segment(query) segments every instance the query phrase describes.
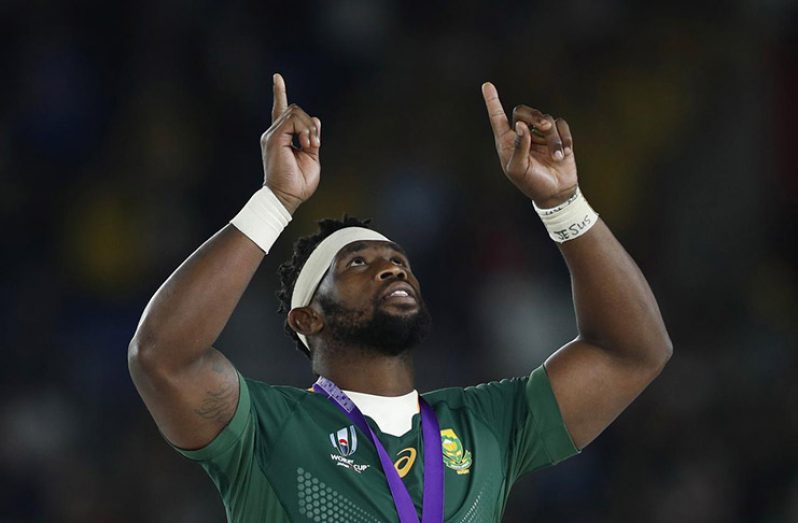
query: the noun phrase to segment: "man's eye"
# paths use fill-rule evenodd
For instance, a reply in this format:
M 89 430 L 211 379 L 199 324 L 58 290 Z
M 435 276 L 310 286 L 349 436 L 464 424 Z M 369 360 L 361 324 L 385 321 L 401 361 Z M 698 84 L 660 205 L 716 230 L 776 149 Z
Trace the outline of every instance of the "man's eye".
M 403 259 L 399 258 L 393 258 L 393 262 L 401 266 L 406 267 L 407 265 Z
M 365 264 L 365 259 L 359 256 L 352 259 L 349 264 L 350 266 L 357 265 L 361 265 Z

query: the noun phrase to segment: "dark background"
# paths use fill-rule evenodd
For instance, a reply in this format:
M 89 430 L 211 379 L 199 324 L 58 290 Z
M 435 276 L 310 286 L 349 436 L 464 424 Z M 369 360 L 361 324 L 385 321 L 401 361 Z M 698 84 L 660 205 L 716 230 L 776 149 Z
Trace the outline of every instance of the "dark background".
M 479 88 L 486 79 L 495 82 L 507 110 L 523 102 L 570 120 L 581 183 L 587 197 L 639 264 L 656 293 L 674 343 L 674 357 L 660 378 L 581 456 L 520 481 L 511 498 L 504 521 L 798 522 L 798 440 L 796 214 L 798 195 L 795 160 L 798 77 L 796 5 L 786 0 L 717 3 L 549 1 L 508 3 L 371 1 L 270 3 L 249 1 L 49 2 L 0 1 L 0 215 L 4 224 L 2 245 L 0 399 L 0 521 L 211 522 L 225 518 L 220 498 L 201 468 L 181 458 L 163 442 L 127 376 L 126 350 L 142 310 L 157 287 L 186 256 L 230 219 L 263 181 L 258 139 L 269 123 L 272 72 L 285 75 L 290 100 L 323 119 L 322 182 L 313 200 L 303 205 L 250 286 L 218 345 L 247 377 L 305 387 L 313 380 L 306 361 L 282 333 L 282 317 L 275 313 L 276 267 L 288 256 L 295 237 L 313 232 L 316 219 L 348 213 L 374 217 L 376 226 L 408 249 L 435 321 L 435 335 L 418 350 L 419 389 L 469 384 L 527 373 L 575 334 L 567 270 L 527 200 L 502 176 Z

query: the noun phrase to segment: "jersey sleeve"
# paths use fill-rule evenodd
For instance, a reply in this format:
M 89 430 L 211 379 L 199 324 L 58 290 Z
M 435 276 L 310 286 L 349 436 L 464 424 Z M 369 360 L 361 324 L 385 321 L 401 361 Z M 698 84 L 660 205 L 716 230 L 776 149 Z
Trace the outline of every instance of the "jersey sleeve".
M 528 414 L 527 418 L 516 435 L 515 454 L 510 467 L 511 477 L 516 478 L 525 473 L 558 463 L 580 452 L 574 444 L 565 424 L 558 404 L 550 383 L 545 366 L 541 365 L 531 373 L 529 377 L 524 379 L 524 392 Z
M 284 512 L 277 502 L 271 485 L 257 463 L 257 455 L 264 441 L 269 439 L 260 427 L 258 409 L 254 409 L 251 386 L 258 387 L 257 393 L 261 395 L 266 394 L 272 402 L 272 409 L 277 412 L 281 411 L 283 396 L 258 382 L 251 383 L 239 374 L 239 398 L 237 407 L 233 417 L 221 432 L 205 447 L 195 450 L 180 449 L 172 445 L 175 450 L 188 459 L 200 464 L 213 481 L 220 493 L 230 522 L 249 521 L 253 514 L 269 514 L 268 521 L 284 521 Z
M 544 366 L 540 366 L 528 376 L 503 380 L 466 388 L 464 392 L 466 403 L 484 419 L 505 451 L 505 467 L 508 480 L 512 484 L 519 476 L 557 463 L 578 453 L 564 423 Z
M 239 385 L 239 398 L 235 413 L 230 421 L 214 439 L 204 447 L 194 450 L 182 449 L 172 445 L 175 450 L 188 459 L 198 462 L 216 462 L 235 475 L 233 469 L 237 460 L 231 460 L 236 455 L 242 457 L 253 450 L 248 444 L 254 439 L 255 428 L 249 387 L 246 380 L 238 373 Z M 230 463 L 224 463 L 230 459 Z

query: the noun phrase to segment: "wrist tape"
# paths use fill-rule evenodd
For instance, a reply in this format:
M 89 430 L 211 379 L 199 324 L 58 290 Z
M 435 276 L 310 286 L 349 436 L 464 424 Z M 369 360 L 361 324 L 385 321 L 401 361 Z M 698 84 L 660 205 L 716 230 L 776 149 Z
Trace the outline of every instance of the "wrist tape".
M 272 191 L 265 185 L 254 194 L 241 210 L 230 222 L 235 227 L 255 243 L 267 254 L 274 243 L 287 224 L 291 221 L 292 217 Z
M 540 217 L 549 233 L 550 237 L 556 242 L 561 243 L 574 239 L 586 233 L 598 220 L 598 215 L 590 206 L 578 187 L 575 194 L 566 201 L 554 208 L 542 209 L 532 202 L 535 210 Z

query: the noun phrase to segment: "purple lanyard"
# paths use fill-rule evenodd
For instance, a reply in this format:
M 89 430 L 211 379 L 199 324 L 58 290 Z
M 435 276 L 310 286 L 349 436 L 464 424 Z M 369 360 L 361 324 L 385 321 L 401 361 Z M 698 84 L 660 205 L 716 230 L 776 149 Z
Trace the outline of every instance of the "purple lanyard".
M 418 523 L 419 521 L 413 501 L 407 489 L 395 468 L 392 460 L 361 412 L 348 396 L 331 381 L 321 376 L 312 388 L 317 392 L 326 395 L 361 431 L 370 436 L 376 449 L 394 501 L 401 523 Z M 444 508 L 444 486 L 443 463 L 439 425 L 433 409 L 419 396 L 424 456 L 424 465 L 422 523 L 442 523 Z

